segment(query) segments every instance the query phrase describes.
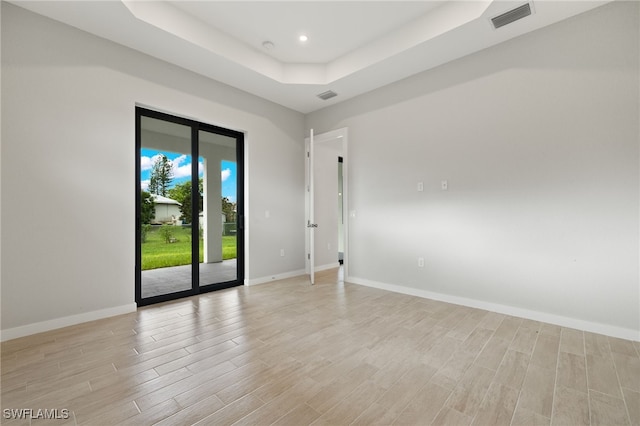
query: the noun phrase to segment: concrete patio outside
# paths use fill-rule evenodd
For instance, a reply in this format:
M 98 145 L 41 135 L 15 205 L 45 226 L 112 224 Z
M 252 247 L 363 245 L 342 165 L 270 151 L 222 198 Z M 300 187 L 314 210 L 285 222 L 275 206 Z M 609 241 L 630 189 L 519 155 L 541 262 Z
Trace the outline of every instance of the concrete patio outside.
M 192 275 L 191 274 L 191 265 L 184 265 L 175 267 L 159 268 L 150 270 L 142 271 L 142 298 L 146 298 L 161 295 L 187 290 L 191 288 Z M 237 277 L 237 259 L 229 259 L 221 262 L 211 263 L 199 263 L 200 281 L 200 286 L 211 284 L 235 280 Z

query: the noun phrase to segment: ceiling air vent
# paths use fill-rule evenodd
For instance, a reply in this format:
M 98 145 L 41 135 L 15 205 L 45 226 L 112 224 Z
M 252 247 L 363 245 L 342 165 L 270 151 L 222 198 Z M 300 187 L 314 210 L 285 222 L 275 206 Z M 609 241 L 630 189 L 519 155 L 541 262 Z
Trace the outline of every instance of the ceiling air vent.
M 331 90 L 327 90 L 329 91 L 326 91 L 317 95 L 317 97 L 318 97 L 323 100 L 327 100 L 336 96 L 337 96 L 337 93 L 336 93 Z
M 492 22 L 495 29 L 502 27 L 532 14 L 530 2 L 523 5 L 511 10 L 504 13 L 491 19 Z

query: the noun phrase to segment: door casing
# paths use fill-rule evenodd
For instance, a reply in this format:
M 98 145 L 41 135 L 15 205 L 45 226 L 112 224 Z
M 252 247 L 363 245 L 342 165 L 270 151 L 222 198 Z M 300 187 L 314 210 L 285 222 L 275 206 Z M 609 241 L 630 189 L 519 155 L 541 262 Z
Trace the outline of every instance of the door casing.
M 349 242 L 349 219 L 355 215 L 355 212 L 349 212 L 349 204 L 348 163 L 348 129 L 346 127 L 320 134 L 314 134 L 313 140 L 316 147 L 328 142 L 339 140 L 342 142 L 343 174 L 343 201 L 342 212 L 345 219 L 344 224 L 344 257 L 343 266 L 344 276 L 348 277 L 349 260 L 348 252 Z M 305 228 L 311 216 L 310 207 L 310 198 L 312 195 L 309 189 L 309 175 L 310 177 L 309 162 L 306 157 L 309 149 L 310 138 L 305 138 Z M 309 256 L 316 247 L 311 247 L 310 240 L 311 241 L 309 227 L 305 233 L 305 270 L 308 275 L 311 275 Z M 317 227 L 314 232 L 322 232 L 321 227 Z

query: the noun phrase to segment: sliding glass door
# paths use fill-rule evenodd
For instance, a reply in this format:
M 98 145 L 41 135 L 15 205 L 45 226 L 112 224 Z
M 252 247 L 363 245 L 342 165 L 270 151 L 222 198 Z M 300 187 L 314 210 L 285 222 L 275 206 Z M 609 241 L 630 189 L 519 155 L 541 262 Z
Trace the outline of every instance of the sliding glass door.
M 242 284 L 244 265 L 243 234 L 243 180 L 243 134 L 233 131 L 141 108 L 136 108 L 136 301 L 140 306 Z

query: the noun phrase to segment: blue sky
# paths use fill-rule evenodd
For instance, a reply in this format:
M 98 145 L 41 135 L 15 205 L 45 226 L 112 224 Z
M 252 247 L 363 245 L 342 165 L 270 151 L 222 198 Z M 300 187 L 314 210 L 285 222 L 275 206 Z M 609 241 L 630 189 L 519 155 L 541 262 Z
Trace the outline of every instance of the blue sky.
M 192 163 L 191 156 L 177 153 L 160 151 L 146 148 L 141 148 L 141 187 L 145 191 L 149 183 L 151 169 L 155 161 L 155 157 L 162 153 L 173 163 L 173 177 L 172 186 L 190 180 Z M 235 162 L 222 161 L 221 166 L 222 192 L 222 197 L 228 197 L 231 202 L 236 202 L 237 193 L 236 188 L 237 167 Z M 199 163 L 199 176 L 203 177 L 203 160 L 201 156 Z

